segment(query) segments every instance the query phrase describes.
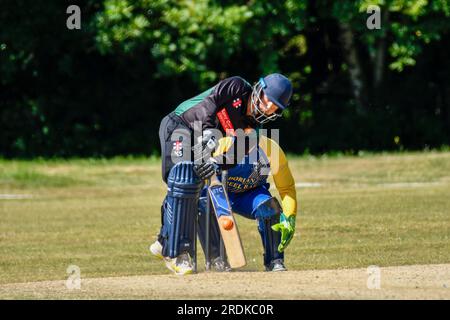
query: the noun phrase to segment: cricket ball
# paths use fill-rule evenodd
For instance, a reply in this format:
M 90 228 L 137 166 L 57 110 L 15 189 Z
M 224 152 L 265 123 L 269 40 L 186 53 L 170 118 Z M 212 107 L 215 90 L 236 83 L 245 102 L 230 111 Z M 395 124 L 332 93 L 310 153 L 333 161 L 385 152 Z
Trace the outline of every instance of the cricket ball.
M 233 224 L 234 225 L 232 220 L 228 218 L 223 218 L 221 222 L 222 227 L 226 230 L 229 230 L 233 228 Z

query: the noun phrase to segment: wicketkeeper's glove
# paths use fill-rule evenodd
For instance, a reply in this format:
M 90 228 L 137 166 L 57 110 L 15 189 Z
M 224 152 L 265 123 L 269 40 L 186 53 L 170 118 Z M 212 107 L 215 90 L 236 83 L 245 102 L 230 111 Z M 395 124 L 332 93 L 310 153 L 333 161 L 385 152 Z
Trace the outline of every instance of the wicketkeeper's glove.
M 276 224 L 271 227 L 274 231 L 278 231 L 281 232 L 281 242 L 278 247 L 278 252 L 283 252 L 287 247 L 291 241 L 295 233 L 295 228 L 296 218 L 295 214 L 288 217 L 285 216 L 284 213 L 281 213 L 280 218 L 280 223 Z

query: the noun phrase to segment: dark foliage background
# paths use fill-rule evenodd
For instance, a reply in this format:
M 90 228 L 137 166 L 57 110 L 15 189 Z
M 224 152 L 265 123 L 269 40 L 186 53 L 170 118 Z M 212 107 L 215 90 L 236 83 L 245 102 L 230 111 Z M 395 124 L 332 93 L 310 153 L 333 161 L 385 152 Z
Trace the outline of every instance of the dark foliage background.
M 0 14 L 0 157 L 36 157 L 109 156 L 129 154 L 146 155 L 159 153 L 158 130 L 160 120 L 181 102 L 228 76 L 239 75 L 252 82 L 269 72 L 282 72 L 292 79 L 295 89 L 292 107 L 276 125 L 281 128 L 281 144 L 288 151 L 318 153 L 336 151 L 420 149 L 439 147 L 450 144 L 450 1 L 405 0 L 341 1 L 226 1 L 116 0 L 64 2 L 48 1 L 2 0 Z M 381 30 L 371 30 L 366 27 L 367 9 L 372 3 L 381 7 Z M 68 4 L 77 4 L 81 9 L 81 30 L 66 29 Z

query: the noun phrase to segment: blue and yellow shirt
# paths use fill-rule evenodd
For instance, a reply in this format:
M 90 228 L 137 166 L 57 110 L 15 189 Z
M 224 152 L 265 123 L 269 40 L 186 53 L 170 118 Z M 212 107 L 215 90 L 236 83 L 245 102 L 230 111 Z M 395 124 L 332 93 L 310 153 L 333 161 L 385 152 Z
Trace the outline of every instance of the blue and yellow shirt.
M 228 175 L 227 184 L 228 192 L 236 193 L 245 192 L 266 184 L 269 175 L 272 175 L 276 187 L 281 197 L 283 211 L 286 216 L 295 215 L 297 211 L 297 204 L 295 182 L 289 167 L 288 162 L 284 153 L 280 146 L 274 141 L 264 136 L 259 136 L 258 145 L 248 151 L 248 153 L 234 166 L 228 170 Z M 218 149 L 216 150 L 215 155 L 226 152 L 232 143 L 232 138 L 227 137 L 220 140 Z

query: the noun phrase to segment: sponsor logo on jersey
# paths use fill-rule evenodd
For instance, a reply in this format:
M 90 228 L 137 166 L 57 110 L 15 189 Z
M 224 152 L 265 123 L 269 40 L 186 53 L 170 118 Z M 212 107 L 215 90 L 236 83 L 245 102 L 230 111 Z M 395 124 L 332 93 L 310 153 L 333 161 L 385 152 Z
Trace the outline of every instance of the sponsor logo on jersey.
M 225 132 L 229 131 L 234 132 L 234 128 L 232 124 L 229 116 L 228 113 L 224 107 L 222 110 L 217 113 L 217 115 L 221 125 Z

